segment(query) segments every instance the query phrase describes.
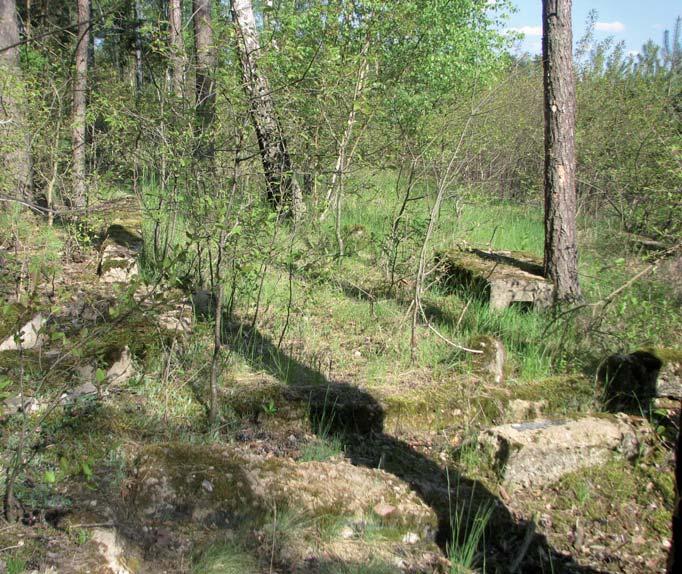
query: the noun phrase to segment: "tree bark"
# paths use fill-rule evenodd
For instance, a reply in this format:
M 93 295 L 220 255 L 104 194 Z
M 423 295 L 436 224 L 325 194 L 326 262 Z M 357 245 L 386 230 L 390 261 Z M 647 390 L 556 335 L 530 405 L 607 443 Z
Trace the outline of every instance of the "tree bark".
M 277 208 L 285 211 L 296 220 L 302 216 L 305 210 L 301 190 L 293 174 L 292 164 L 286 140 L 282 132 L 267 78 L 258 69 L 260 46 L 251 0 L 233 0 L 231 10 L 237 37 L 236 45 L 241 64 L 244 90 L 249 101 L 249 112 L 255 130 L 261 156 L 266 182 L 268 199 Z
M 0 182 L 9 196 L 31 201 L 32 197 L 32 168 L 30 152 L 30 139 L 23 108 L 26 97 L 19 62 L 19 43 L 20 39 L 15 0 L 0 0 L 0 150 L 2 158 L 4 177 L 0 173 Z
M 77 0 L 78 5 L 77 36 L 75 71 L 73 87 L 72 157 L 73 201 L 74 206 L 80 208 L 85 206 L 87 202 L 86 165 L 86 121 L 87 99 L 88 63 L 88 53 L 90 17 L 90 5 L 89 0 Z
M 211 20 L 211 0 L 193 0 L 195 47 L 195 54 L 196 81 L 195 85 L 197 121 L 198 125 L 198 134 L 200 141 L 197 151 L 198 157 L 211 160 L 214 156 L 214 144 L 211 130 L 215 114 L 215 85 L 213 76 L 215 65 L 215 53 L 213 43 L 213 36 Z
M 136 98 L 140 98 L 144 80 L 141 27 L 142 27 L 142 10 L 140 0 L 135 0 L 133 8 L 134 12 L 135 26 L 134 31 L 135 53 L 135 90 Z
M 170 0 L 169 9 L 169 34 L 170 54 L 172 78 L 172 86 L 173 94 L 180 99 L 184 96 L 186 57 L 182 28 L 182 4 L 181 0 Z
M 575 83 L 572 56 L 571 0 L 543 0 L 543 55 L 544 77 L 545 139 L 545 238 L 544 261 L 545 275 L 555 284 L 555 302 L 569 302 L 582 299 L 578 277 L 578 258 L 576 236 L 576 182 L 575 133 L 576 111 Z

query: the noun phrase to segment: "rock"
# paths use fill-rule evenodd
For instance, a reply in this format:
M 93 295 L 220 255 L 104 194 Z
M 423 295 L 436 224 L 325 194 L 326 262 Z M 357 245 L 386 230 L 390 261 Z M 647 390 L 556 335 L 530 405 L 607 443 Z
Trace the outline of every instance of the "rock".
M 355 530 L 351 527 L 350 526 L 346 526 L 340 531 L 339 535 L 342 539 L 347 540 L 354 538 L 355 538 L 356 534 Z
M 120 352 L 118 357 L 108 369 L 106 372 L 106 382 L 111 386 L 119 386 L 124 384 L 134 377 L 136 373 L 131 354 L 127 345 Z
M 382 502 L 373 507 L 373 509 L 376 514 L 382 518 L 388 517 L 396 511 L 396 507 L 386 503 Z
M 490 456 L 490 462 L 506 486 L 514 488 L 536 486 L 555 481 L 565 474 L 587 467 L 604 463 L 617 451 L 629 457 L 636 455 L 639 442 L 633 427 L 622 417 L 586 417 L 578 420 L 560 421 L 548 420 L 498 426 L 483 432 L 479 437 L 479 446 Z
M 102 282 L 107 283 L 130 283 L 139 273 L 137 262 L 137 253 L 125 247 L 112 243 L 107 243 L 103 247 L 98 268 L 98 273 Z
M 541 417 L 544 410 L 547 406 L 547 402 L 543 400 L 539 401 L 531 401 L 519 399 L 515 399 L 510 401 L 507 405 L 505 415 L 508 421 L 515 422 L 537 419 Z
M 2 415 L 11 415 L 23 412 L 31 414 L 29 413 L 37 412 L 41 407 L 40 403 L 32 397 L 22 397 L 17 396 L 6 399 L 3 403 L 3 408 Z
M 497 384 L 503 383 L 505 375 L 504 370 L 506 359 L 506 351 L 501 341 L 491 336 L 480 336 L 473 339 L 469 344 L 470 349 L 482 351 L 482 354 L 473 354 L 473 360 L 478 369 L 489 376 Z
M 78 380 L 84 383 L 87 382 L 94 382 L 96 378 L 96 366 L 93 364 L 86 364 L 77 366 L 74 373 L 77 379 Z
M 92 540 L 99 546 L 99 550 L 105 563 L 113 574 L 135 574 L 126 565 L 129 559 L 128 553 L 121 543 L 115 529 L 111 528 L 107 529 L 99 527 L 92 529 Z
M 412 545 L 418 543 L 420 539 L 418 534 L 417 534 L 413 532 L 408 532 L 403 536 L 402 541 L 403 543 Z
M 76 387 L 69 392 L 67 396 L 67 400 L 71 401 L 80 397 L 88 395 L 98 395 L 98 390 L 92 382 L 86 382 Z
M 132 225 L 117 223 L 110 226 L 107 230 L 101 249 L 100 261 L 98 267 L 98 273 L 102 282 L 109 283 L 130 283 L 139 273 L 137 262 L 137 257 L 143 245 L 142 237 L 136 222 Z
M 46 324 L 46 320 L 41 314 L 37 314 L 27 323 L 20 329 L 18 333 L 8 336 L 0 345 L 0 351 L 13 351 L 21 349 L 26 350 L 41 348 L 47 337 L 41 331 Z M 20 341 L 16 340 L 18 334 Z
M 665 398 L 682 400 L 682 351 L 674 349 L 647 349 L 628 354 L 618 354 L 610 356 L 599 370 L 599 378 L 604 383 L 607 405 L 613 410 L 629 409 L 637 413 L 646 412 L 651 401 L 656 398 Z
M 244 453 L 231 446 L 170 444 L 146 447 L 138 457 L 128 499 L 129 508 L 146 524 L 172 519 L 176 523 L 196 522 L 217 526 L 249 523 L 262 524 L 273 507 L 295 509 L 298 513 L 312 517 L 323 516 L 364 517 L 378 510 L 386 523 L 420 534 L 425 542 L 433 541 L 438 523 L 435 513 L 412 492 L 407 484 L 380 470 L 356 467 L 346 462 L 312 462 L 298 463 L 290 459 L 267 458 Z M 209 491 L 202 485 L 207 481 L 213 485 Z
M 214 318 L 216 306 L 216 297 L 211 291 L 202 289 L 200 290 L 196 290 L 190 295 L 191 303 L 195 316 L 200 319 L 209 319 Z
M 192 307 L 180 289 L 164 289 L 158 285 L 154 286 L 140 285 L 134 295 L 136 301 L 156 322 L 160 329 L 177 334 L 186 334 L 192 332 L 193 314 Z
M 177 303 L 170 309 L 164 309 L 160 311 L 157 317 L 157 322 L 160 328 L 166 331 L 177 333 L 190 333 L 192 330 L 192 318 L 193 320 L 192 307 L 187 303 Z

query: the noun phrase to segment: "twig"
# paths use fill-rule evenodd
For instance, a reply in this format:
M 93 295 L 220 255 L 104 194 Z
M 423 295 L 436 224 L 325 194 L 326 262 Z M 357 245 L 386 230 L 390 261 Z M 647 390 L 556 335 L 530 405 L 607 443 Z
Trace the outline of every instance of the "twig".
M 115 527 L 115 523 L 110 521 L 109 522 L 93 523 L 84 523 L 69 525 L 69 529 L 82 528 L 86 528 L 107 527 L 111 527 L 111 528 Z
M 476 354 L 483 354 L 482 350 L 471 349 L 463 346 L 452 341 L 447 338 L 432 326 L 428 319 L 425 319 L 427 327 L 437 335 L 441 339 L 450 345 L 456 348 L 469 353 Z
M 24 543 L 21 540 L 18 544 L 2 548 L 0 548 L 0 552 L 8 551 L 9 550 L 23 547 Z

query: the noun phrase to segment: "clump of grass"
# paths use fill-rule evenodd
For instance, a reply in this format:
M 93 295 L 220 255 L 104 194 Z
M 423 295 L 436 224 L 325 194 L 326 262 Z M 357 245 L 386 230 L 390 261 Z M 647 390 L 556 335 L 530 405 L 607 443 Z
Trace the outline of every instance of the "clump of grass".
M 193 566 L 192 571 L 193 574 L 254 574 L 259 571 L 257 559 L 251 553 L 234 541 L 224 541 L 226 542 L 214 543 L 202 552 Z
M 335 436 L 329 436 L 327 437 L 319 437 L 307 444 L 302 448 L 300 460 L 303 462 L 314 461 L 325 461 L 340 456 L 343 452 L 343 443 L 339 437 Z
M 480 549 L 484 542 L 485 532 L 493 514 L 494 508 L 490 501 L 478 502 L 475 498 L 475 488 L 470 491 L 469 499 L 457 508 L 452 508 L 452 499 L 450 499 L 450 522 L 452 534 L 451 539 L 447 547 L 447 552 L 451 563 L 450 574 L 468 574 L 480 565 L 485 573 L 485 555 L 481 556 Z M 448 486 L 450 481 L 448 473 Z

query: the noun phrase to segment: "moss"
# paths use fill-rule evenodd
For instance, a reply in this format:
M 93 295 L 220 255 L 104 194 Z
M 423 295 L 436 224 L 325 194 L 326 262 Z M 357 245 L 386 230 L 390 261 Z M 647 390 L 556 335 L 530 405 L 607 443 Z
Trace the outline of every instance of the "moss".
M 232 526 L 236 523 L 262 523 L 265 511 L 261 502 L 253 493 L 243 467 L 243 459 L 221 450 L 216 452 L 213 447 L 179 443 L 148 446 L 139 455 L 137 465 L 143 478 L 133 494 L 136 508 L 148 517 L 165 519 L 170 517 L 176 520 L 197 520 L 220 526 Z
M 596 391 L 594 382 L 585 376 L 575 375 L 560 376 L 552 377 L 537 382 L 516 386 L 511 390 L 514 398 L 532 401 L 546 400 L 545 412 L 558 414 L 577 413 L 589 411 L 595 407 L 597 402 Z
M 131 267 L 131 262 L 129 259 L 119 258 L 109 258 L 105 261 L 102 261 L 99 267 L 99 274 L 102 275 L 114 269 L 120 269 L 129 270 Z
M 478 249 L 468 250 L 450 249 L 436 252 L 435 261 L 442 268 L 446 278 L 452 278 L 456 283 L 466 278 L 475 282 L 481 281 L 486 284 L 490 273 L 494 271 L 496 275 L 516 275 L 521 271 L 540 277 L 543 277 L 543 268 L 541 260 L 533 255 L 525 252 L 517 251 L 493 252 L 489 253 Z
M 642 350 L 651 354 L 660 360 L 663 366 L 672 363 L 682 363 L 682 349 L 654 347 L 649 347 L 642 349 Z

